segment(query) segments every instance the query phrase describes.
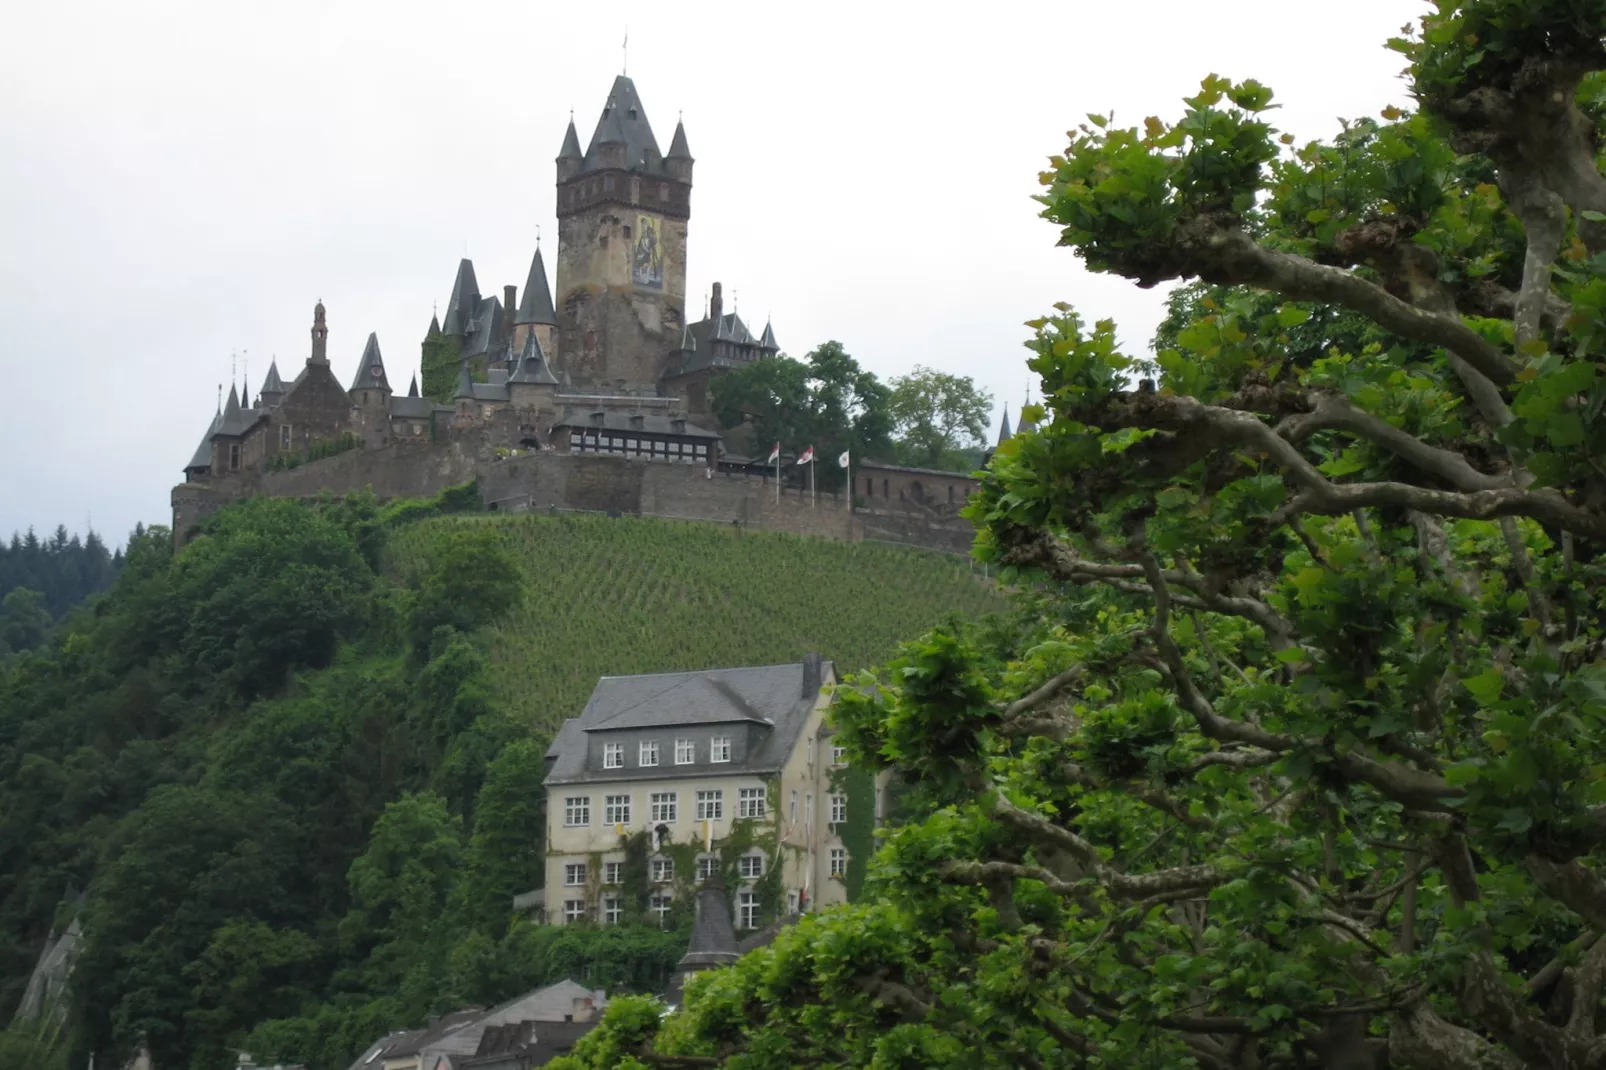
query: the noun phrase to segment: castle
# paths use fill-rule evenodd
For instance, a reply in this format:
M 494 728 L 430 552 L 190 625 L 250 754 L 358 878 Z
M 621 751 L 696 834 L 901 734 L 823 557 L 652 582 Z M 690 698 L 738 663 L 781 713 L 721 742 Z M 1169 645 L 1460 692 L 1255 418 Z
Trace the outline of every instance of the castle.
M 667 154 L 662 153 L 632 80 L 618 75 L 584 152 L 571 117 L 556 163 L 558 239 L 556 301 L 538 240 L 524 286 L 482 295 L 471 260 L 460 261 L 443 319 L 433 315 L 422 345 L 423 390 L 416 375 L 405 393 L 393 389 L 376 335 L 369 333 L 350 386 L 344 388 L 329 365 L 327 313 L 321 300 L 314 307 L 310 353 L 295 379 L 286 385 L 274 362 L 254 399 L 231 383 L 172 496 L 175 538 L 182 543 L 197 520 L 230 500 L 254 494 L 303 496 L 371 487 L 380 497 L 432 494 L 450 484 L 478 478 L 488 507 L 593 509 L 747 523 L 843 538 L 867 537 L 848 494 L 823 503 L 810 498 L 806 517 L 783 499 L 728 480 L 717 487 L 700 485 L 695 478 L 769 479 L 763 467 L 728 455 L 710 412 L 709 382 L 730 369 L 775 357 L 780 351 L 770 323 L 757 334 L 724 305 L 721 284 L 714 282 L 704 318 L 685 321 L 686 261 L 693 163 L 684 126 L 678 122 Z M 863 476 L 868 505 L 880 488 L 887 538 L 967 549 L 972 529 L 956 515 L 975 484 L 968 477 L 874 465 L 879 471 Z M 576 464 L 581 454 L 612 462 L 604 468 Z M 933 523 L 948 529 L 934 544 L 922 532 Z

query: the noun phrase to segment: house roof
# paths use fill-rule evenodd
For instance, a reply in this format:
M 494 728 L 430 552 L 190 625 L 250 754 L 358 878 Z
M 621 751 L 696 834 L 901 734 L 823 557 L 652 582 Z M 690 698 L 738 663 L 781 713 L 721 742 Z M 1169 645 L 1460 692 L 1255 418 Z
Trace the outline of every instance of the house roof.
M 451 407 L 438 404 L 431 399 L 412 395 L 405 396 L 393 395 L 390 399 L 390 416 L 400 418 L 418 419 L 427 418 L 436 412 L 451 413 Z
M 600 678 L 580 716 L 566 720 L 547 751 L 549 766 L 547 785 L 635 779 L 665 775 L 658 768 L 599 771 L 587 770 L 587 732 L 671 728 L 678 726 L 747 723 L 761 727 L 761 735 L 736 761 L 711 769 L 701 766 L 684 770 L 684 775 L 737 775 L 778 771 L 790 755 L 819 696 L 819 687 L 804 695 L 807 662 L 777 665 Z M 821 685 L 832 678 L 832 668 L 829 662 L 818 662 Z
M 629 414 L 611 410 L 603 411 L 599 423 L 595 413 L 569 407 L 553 425 L 554 429 L 566 427 L 576 429 L 585 428 L 627 433 L 632 431 L 696 439 L 719 440 L 722 436 L 715 432 L 656 413 L 640 413 L 641 425 L 633 424 Z
M 222 420 L 222 410 L 216 413 L 189 463 L 186 467 L 186 471 L 201 468 L 209 468 L 212 461 L 211 443 L 214 436 L 220 428 Z
M 504 326 L 504 312 L 499 297 L 491 296 L 477 301 L 472 321 L 468 325 L 468 336 L 462 345 L 462 355 L 470 357 L 489 355 L 499 343 L 505 341 Z
M 666 365 L 665 376 L 683 375 L 713 367 L 740 366 L 767 355 L 765 350 L 776 351 L 772 326 L 767 324 L 762 339 L 756 339 L 738 314 L 731 312 L 687 324 L 683 329 L 677 361 L 672 359 Z
M 273 393 L 283 394 L 286 389 L 276 365 L 276 358 L 270 362 L 270 366 L 258 395 Z

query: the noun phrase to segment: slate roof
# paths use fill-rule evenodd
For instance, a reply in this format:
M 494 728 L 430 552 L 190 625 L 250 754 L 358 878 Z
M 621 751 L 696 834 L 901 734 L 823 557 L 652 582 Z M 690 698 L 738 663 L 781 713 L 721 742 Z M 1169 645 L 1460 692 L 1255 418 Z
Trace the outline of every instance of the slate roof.
M 692 970 L 731 964 L 740 956 L 729 907 L 726 889 L 721 885 L 710 882 L 698 890 L 696 915 L 687 951 L 678 964 L 679 970 Z
M 352 390 L 374 387 L 390 390 L 384 368 L 376 333 L 370 332 L 350 388 Z
M 275 393 L 282 395 L 286 389 L 276 365 L 276 358 L 270 362 L 270 367 L 259 392 L 259 397 L 264 394 Z
M 411 379 L 408 392 L 408 397 L 416 398 L 420 396 L 418 385 L 417 374 L 414 373 Z
M 707 318 L 684 326 L 678 355 L 680 359 L 668 361 L 664 376 L 683 375 L 713 367 L 736 367 L 778 352 L 772 326 L 767 322 L 762 338 L 755 339 L 750 330 L 737 314 L 733 312 Z
M 563 160 L 583 160 L 583 155 L 580 149 L 577 132 L 572 116 L 571 116 L 558 159 Z
M 221 421 L 214 433 L 234 437 L 244 436 L 258 421 L 267 415 L 264 411 L 245 407 L 241 405 L 236 388 L 232 385 L 224 408 Z
M 546 753 L 550 768 L 545 783 L 558 784 L 664 777 L 662 768 L 591 771 L 586 769 L 587 731 L 746 722 L 767 728 L 739 760 L 711 767 L 700 765 L 675 772 L 676 776 L 760 774 L 779 771 L 792 751 L 817 700 L 819 690 L 803 695 L 805 663 L 601 678 L 578 718 L 566 719 Z M 820 662 L 822 681 L 831 678 L 831 662 Z
M 469 333 L 471 322 L 476 312 L 480 299 L 479 289 L 471 259 L 464 258 L 460 262 L 449 301 L 445 322 L 442 327 L 443 332 L 449 335 L 463 336 Z
M 220 409 L 214 416 L 209 426 L 189 463 L 186 467 L 186 471 L 202 468 L 209 469 L 212 461 L 212 450 L 211 445 L 213 438 L 221 426 L 222 418 L 222 413 Z
M 514 320 L 515 325 L 535 324 L 556 325 L 555 311 L 541 249 L 537 245 L 518 310 Z
M 678 121 L 672 140 L 670 148 L 666 159 L 691 159 L 683 122 Z
M 999 435 L 997 441 L 997 445 L 1002 445 L 1012 437 L 1012 433 L 1007 402 L 1004 407 L 1001 425 Z
M 584 157 L 582 173 L 600 169 L 598 149 L 603 145 L 622 143 L 625 147 L 626 170 L 655 175 L 667 174 L 659 148 L 632 80 L 621 73 L 615 81 Z
M 508 383 L 527 383 L 547 385 L 555 385 L 559 382 L 552 372 L 535 332 L 531 331 L 527 336 L 523 352 L 512 375 L 508 379 Z
M 470 333 L 462 345 L 462 356 L 487 356 L 495 350 L 499 344 L 505 344 L 504 313 L 499 297 L 492 296 L 481 299 L 477 302 L 472 321 L 468 325 Z
M 628 433 L 632 431 L 646 433 L 716 441 L 722 438 L 718 433 L 685 422 L 678 428 L 674 425 L 678 422 L 665 416 L 651 413 L 642 414 L 640 425 L 632 424 L 630 415 L 615 411 L 605 411 L 597 423 L 592 412 L 566 408 L 563 414 L 553 425 L 554 429 L 567 427 L 575 429 L 586 428 Z
M 450 413 L 452 409 L 448 406 L 439 405 L 429 398 L 424 398 L 414 395 L 403 396 L 393 395 L 390 399 L 390 413 L 391 417 L 418 419 L 427 418 L 436 412 Z

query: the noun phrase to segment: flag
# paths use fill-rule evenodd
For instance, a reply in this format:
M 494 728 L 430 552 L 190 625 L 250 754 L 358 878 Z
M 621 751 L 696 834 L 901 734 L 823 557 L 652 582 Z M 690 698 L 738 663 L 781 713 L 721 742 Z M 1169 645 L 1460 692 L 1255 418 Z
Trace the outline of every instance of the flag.
M 777 462 L 780 456 L 780 447 L 778 441 L 773 447 L 767 460 L 767 463 L 773 463 Z
M 800 455 L 795 463 L 799 465 L 812 463 L 814 459 L 814 452 L 811 445 Z
M 848 468 L 850 463 L 850 451 L 845 451 L 839 456 L 838 461 L 839 467 L 844 468 Z

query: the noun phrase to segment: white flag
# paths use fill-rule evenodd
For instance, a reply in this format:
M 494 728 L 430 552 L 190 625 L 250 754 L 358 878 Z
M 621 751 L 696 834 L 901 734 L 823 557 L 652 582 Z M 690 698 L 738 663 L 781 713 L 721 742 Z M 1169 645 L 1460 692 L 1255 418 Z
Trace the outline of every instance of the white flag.
M 839 457 L 838 462 L 840 468 L 848 468 L 850 464 L 850 452 L 845 450 Z
M 777 462 L 780 456 L 780 447 L 778 441 L 773 447 L 766 463 L 773 463 Z
M 814 452 L 811 445 L 800 455 L 795 463 L 799 465 L 812 463 L 814 459 Z

